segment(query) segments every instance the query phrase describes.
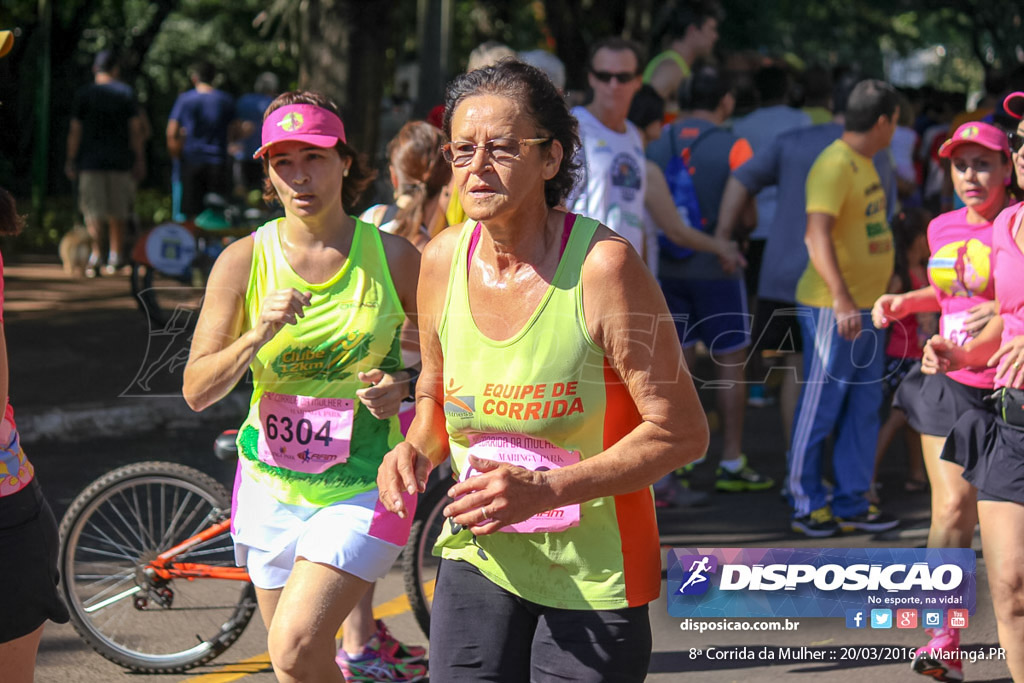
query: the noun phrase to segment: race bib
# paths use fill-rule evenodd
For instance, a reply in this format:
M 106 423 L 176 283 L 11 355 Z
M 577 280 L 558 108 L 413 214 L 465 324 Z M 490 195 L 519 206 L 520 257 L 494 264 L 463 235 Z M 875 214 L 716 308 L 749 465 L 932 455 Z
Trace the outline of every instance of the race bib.
M 349 399 L 304 397 L 267 392 L 260 397 L 259 412 L 261 429 L 257 449 L 257 457 L 268 465 L 305 473 L 320 473 L 335 465 L 345 463 L 349 456 L 354 414 L 354 401 Z
M 942 329 L 942 337 L 961 347 L 973 337 L 965 328 L 965 322 L 970 315 L 969 311 L 963 311 L 958 313 L 942 315 L 940 320 Z
M 558 469 L 580 461 L 580 454 L 559 448 L 542 439 L 525 435 L 509 434 L 487 434 L 472 438 L 468 453 L 479 458 L 523 467 L 532 471 L 548 471 Z M 503 527 L 499 531 L 513 533 L 560 532 L 580 524 L 580 504 L 572 504 L 541 513 L 521 522 Z M 480 473 L 468 464 L 460 478 L 460 482 Z

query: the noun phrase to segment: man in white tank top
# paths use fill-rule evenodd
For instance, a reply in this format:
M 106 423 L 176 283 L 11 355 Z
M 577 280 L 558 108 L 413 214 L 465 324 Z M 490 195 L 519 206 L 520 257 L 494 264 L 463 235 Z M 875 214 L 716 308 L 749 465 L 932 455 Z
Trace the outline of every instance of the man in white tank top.
M 579 122 L 579 132 L 581 140 L 581 176 L 568 201 L 568 208 L 572 211 L 598 220 L 627 239 L 645 260 L 644 195 L 646 188 L 645 156 L 639 132 L 627 117 L 632 98 L 641 85 L 639 48 L 633 42 L 617 37 L 603 39 L 595 45 L 591 54 L 588 79 L 594 94 L 592 102 L 585 107 L 575 107 L 572 112 Z

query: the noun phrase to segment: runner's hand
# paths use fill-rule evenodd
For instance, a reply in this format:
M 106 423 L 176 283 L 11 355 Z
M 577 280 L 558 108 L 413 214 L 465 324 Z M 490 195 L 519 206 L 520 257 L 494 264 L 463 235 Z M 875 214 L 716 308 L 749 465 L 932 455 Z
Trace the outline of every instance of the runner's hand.
M 444 515 L 455 523 L 467 527 L 474 535 L 485 535 L 493 533 L 505 526 L 523 521 L 541 512 L 557 507 L 551 500 L 551 493 L 544 472 L 533 471 L 522 467 L 469 456 L 469 465 L 480 473 L 454 485 L 447 494 L 455 500 L 445 508 Z
M 995 378 L 1000 381 L 1005 378 L 1007 385 L 1013 388 L 1024 388 L 1024 335 L 1014 337 L 1011 341 L 999 348 L 988 361 L 987 365 L 991 367 L 999 365 Z
M 397 414 L 404 398 L 409 395 L 408 381 L 396 381 L 393 375 L 386 373 L 379 369 L 374 369 L 366 373 L 360 372 L 358 376 L 359 381 L 371 384 L 371 386 L 356 391 L 356 396 L 370 411 L 377 419 L 387 419 Z
M 298 318 L 304 317 L 304 308 L 310 305 L 311 293 L 303 293 L 293 288 L 274 291 L 264 297 L 256 324 L 253 328 L 259 339 L 259 347 L 263 346 L 273 338 L 285 324 L 295 324 Z
M 977 336 L 990 320 L 998 314 L 998 303 L 995 301 L 990 301 L 976 305 L 968 309 L 969 316 L 964 321 L 964 330 L 972 337 Z
M 921 370 L 923 374 L 944 374 L 959 369 L 963 366 L 963 348 L 939 335 L 933 335 L 925 345 L 922 353 Z
M 722 269 L 726 274 L 730 274 L 747 266 L 747 262 L 740 250 L 739 246 L 735 241 L 719 240 L 715 240 L 719 242 L 719 249 L 717 253 L 720 265 Z
M 836 318 L 838 332 L 842 338 L 852 342 L 855 339 L 861 330 L 861 312 L 849 296 L 844 296 L 835 300 L 833 307 Z
M 871 311 L 872 322 L 877 329 L 885 329 L 890 323 L 903 317 L 904 315 L 901 311 L 904 299 L 903 295 L 897 294 L 883 294 L 875 303 Z
M 403 492 L 412 495 L 423 492 L 432 466 L 431 461 L 407 441 L 403 441 L 385 455 L 378 471 L 377 484 L 380 500 L 386 509 L 404 519 L 407 513 L 403 499 Z

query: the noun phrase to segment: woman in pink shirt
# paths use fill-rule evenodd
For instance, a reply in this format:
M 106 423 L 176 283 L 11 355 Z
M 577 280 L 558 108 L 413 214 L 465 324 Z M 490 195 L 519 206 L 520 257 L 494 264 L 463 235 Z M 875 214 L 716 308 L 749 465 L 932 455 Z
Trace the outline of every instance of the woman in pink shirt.
M 935 337 L 925 348 L 923 363 L 930 371 L 950 373 L 964 367 L 985 365 L 993 371 L 997 399 L 995 404 L 965 413 L 956 422 L 941 455 L 943 464 L 956 468 L 966 482 L 977 490 L 977 515 L 980 522 L 984 557 L 1000 638 L 1012 679 L 1024 682 L 1024 595 L 1019 588 L 1024 582 L 1024 413 L 1019 406 L 1024 396 L 1024 280 L 1024 231 L 1020 230 L 1024 215 L 1024 204 L 1017 204 L 1002 211 L 993 225 L 992 257 L 999 316 L 981 331 L 970 346 L 955 346 Z M 1024 175 L 1024 122 L 1009 136 L 1019 185 Z M 1024 93 L 1018 92 L 1008 96 L 1003 107 L 1018 119 L 1024 114 Z
M 961 125 L 950 139 L 941 146 L 939 156 L 950 159 L 953 186 L 966 207 L 939 215 L 928 226 L 929 253 L 928 272 L 930 286 L 906 294 L 884 295 L 874 304 L 872 315 L 876 327 L 884 327 L 907 314 L 932 311 L 940 312 L 940 334 L 928 342 L 934 348 L 958 347 L 968 351 L 978 344 L 976 336 L 995 312 L 995 288 L 991 261 L 993 221 L 1011 200 L 1007 189 L 1013 175 L 1007 136 L 996 127 L 979 121 Z M 985 408 L 984 399 L 992 392 L 995 369 L 985 366 L 986 357 L 952 372 L 936 374 L 923 360 L 922 369 L 910 372 L 895 394 L 893 405 L 906 413 L 910 426 L 921 434 L 922 450 L 932 492 L 932 514 L 927 547 L 970 547 L 978 519 L 975 488 L 962 477 L 962 468 L 939 459 L 951 428 L 958 417 L 969 410 Z M 917 653 L 915 670 L 934 672 L 936 663 L 945 669 L 947 677 L 955 679 L 962 665 L 955 656 L 936 658 L 931 654 L 938 649 L 958 650 L 959 630 L 944 629 L 928 630 L 933 639 Z

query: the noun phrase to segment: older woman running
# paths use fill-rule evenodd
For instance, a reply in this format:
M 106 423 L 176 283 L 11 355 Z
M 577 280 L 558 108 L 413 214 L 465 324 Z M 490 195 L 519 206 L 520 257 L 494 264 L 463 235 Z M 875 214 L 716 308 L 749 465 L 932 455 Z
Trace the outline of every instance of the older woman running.
M 660 476 L 703 455 L 708 442 L 707 426 L 660 288 L 629 243 L 600 223 L 559 209 L 573 183 L 579 141 L 574 120 L 554 86 L 539 70 L 516 62 L 505 62 L 460 76 L 448 88 L 444 121 L 451 141 L 444 147 L 468 221 L 439 234 L 424 251 L 419 300 L 424 371 L 417 394 L 417 413 L 406 442 L 388 453 L 377 477 L 382 503 L 405 515 L 403 496 L 422 488 L 430 469 L 450 456 L 457 478 L 438 550 L 442 557 L 431 616 L 431 674 L 442 681 L 642 681 L 646 675 L 652 644 L 647 604 L 659 596 L 661 562 L 651 486 Z

